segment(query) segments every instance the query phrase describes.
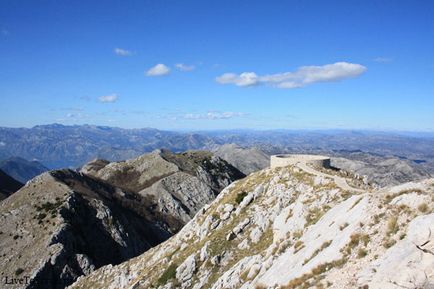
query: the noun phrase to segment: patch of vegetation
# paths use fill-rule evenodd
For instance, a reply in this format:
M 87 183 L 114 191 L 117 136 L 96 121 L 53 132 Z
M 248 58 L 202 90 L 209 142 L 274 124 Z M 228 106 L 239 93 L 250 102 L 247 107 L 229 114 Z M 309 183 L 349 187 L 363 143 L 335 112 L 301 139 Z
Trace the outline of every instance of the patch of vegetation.
M 364 197 L 360 197 L 358 200 L 353 203 L 353 205 L 346 211 L 349 211 L 355 207 L 363 198 Z
M 35 217 L 39 220 L 42 220 L 46 218 L 44 217 L 48 216 L 44 213 L 40 213 Z
M 298 230 L 293 233 L 293 237 L 295 240 L 300 238 L 303 234 L 303 231 L 302 230 Z
M 357 257 L 359 258 L 363 258 L 363 257 L 367 256 L 368 252 L 366 249 L 360 248 L 357 253 Z
M 361 238 L 361 234 L 359 233 L 355 233 L 350 236 L 350 241 L 348 245 L 352 248 L 356 247 L 359 243 Z
M 248 194 L 247 192 L 243 191 L 239 193 L 238 193 L 235 199 L 235 202 L 238 204 L 240 204 L 243 200 Z
M 418 210 L 423 213 L 426 213 L 428 210 L 428 205 L 425 203 L 423 203 L 418 206 Z
M 385 241 L 384 239 L 383 246 L 383 247 L 388 248 L 392 247 L 396 242 L 394 239 L 386 239 Z
M 370 239 L 369 235 L 365 234 L 355 233 L 350 236 L 350 241 L 347 245 L 347 246 L 341 249 L 341 253 L 342 251 L 347 256 L 351 254 L 353 248 L 357 247 L 361 242 L 362 242 L 364 246 L 367 246 L 368 242 L 369 244 Z
M 315 250 L 313 254 L 309 258 L 304 260 L 303 265 L 307 264 L 307 263 L 315 257 L 322 251 L 329 246 L 333 242 L 331 240 L 324 242 L 321 246 L 321 247 Z
M 164 285 L 170 280 L 175 278 L 176 276 L 176 270 L 178 266 L 177 264 L 173 263 L 163 272 L 163 273 L 158 280 L 158 285 Z
M 304 242 L 300 240 L 298 241 L 294 244 L 294 254 L 295 254 L 305 247 L 304 243 L 302 243 Z
M 52 203 L 48 201 L 44 203 L 40 206 L 36 205 L 36 211 L 40 212 L 41 211 L 45 211 L 45 213 L 40 213 L 37 215 L 37 219 L 41 220 L 45 218 L 48 215 L 46 214 L 51 214 L 51 218 L 53 218 L 56 216 L 57 212 L 57 208 L 61 206 L 62 202 L 58 196 L 55 203 Z
M 318 222 L 318 221 L 330 208 L 330 206 L 326 205 L 325 204 L 322 208 L 318 207 L 310 209 L 307 216 L 306 217 L 306 222 L 305 227 L 312 225 Z
M 385 198 L 386 203 L 390 203 L 393 199 L 401 195 L 412 193 L 416 193 L 419 194 L 423 193 L 423 191 L 419 189 L 410 189 L 406 190 L 403 190 L 393 194 L 389 195 L 388 194 Z
M 396 216 L 393 216 L 389 217 L 387 225 L 387 235 L 391 235 L 396 233 L 399 229 L 398 224 L 398 218 Z
M 277 247 L 276 248 L 276 249 L 274 253 L 277 253 L 279 255 L 283 253 L 288 248 L 292 246 L 292 242 L 289 240 L 287 240 L 283 242 Z
M 347 262 L 347 258 L 342 258 L 337 260 L 318 265 L 317 267 L 313 268 L 311 272 L 305 274 L 298 278 L 293 279 L 289 283 L 279 288 L 283 289 L 309 288 L 317 286 L 318 284 L 324 277 L 322 274 L 336 267 L 340 268 Z
M 345 223 L 341 225 L 340 224 L 340 229 L 341 231 L 349 225 L 347 222 Z

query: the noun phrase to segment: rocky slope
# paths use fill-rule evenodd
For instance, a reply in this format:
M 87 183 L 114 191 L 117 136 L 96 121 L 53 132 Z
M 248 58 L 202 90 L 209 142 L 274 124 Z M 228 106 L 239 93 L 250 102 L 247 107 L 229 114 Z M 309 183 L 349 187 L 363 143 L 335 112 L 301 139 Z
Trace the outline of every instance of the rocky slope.
M 191 288 L 195 289 L 204 288 L 356 288 L 434 288 L 434 178 L 380 190 L 364 186 L 348 190 L 348 184 L 355 186 L 363 184 L 357 179 L 342 179 L 342 175 L 334 177 L 330 170 L 321 174 L 314 170 L 303 170 L 301 166 L 290 167 L 262 170 L 232 184 L 222 191 L 212 204 L 203 208 L 178 234 L 143 254 L 117 266 L 105 266 L 74 283 L 70 288 Z
M 19 182 L 4 172 L 5 171 L 0 170 L 0 201 L 6 198 L 12 194 L 20 189 L 23 185 L 23 184 Z
M 1 278 L 31 277 L 27 288 L 62 288 L 71 283 L 79 276 L 106 264 L 117 264 L 142 252 L 168 238 L 170 234 L 157 224 L 149 222 L 131 208 L 134 203 L 140 204 L 139 200 L 132 194 L 106 184 L 99 183 L 88 177 L 70 170 L 62 170 L 43 174 L 28 182 L 23 188 L 0 203 L 0 253 L 1 257 L 0 266 Z
M 356 154 L 349 155 L 352 159 L 348 158 L 336 157 L 332 158 L 332 165 L 338 168 L 353 172 L 361 176 L 366 176 L 368 181 L 381 187 L 400 184 L 411 181 L 419 180 L 431 177 L 431 175 L 427 170 L 410 163 L 407 161 L 396 158 L 388 157 L 382 157 L 364 153 L 362 158 Z
M 36 176 L 41 174 L 49 170 L 49 169 L 44 166 L 40 163 L 36 161 L 29 161 L 19 157 L 11 157 L 0 162 L 0 169 L 2 170 L 15 179 L 22 183 L 24 183 Z
M 247 175 L 253 172 L 269 167 L 270 163 L 270 157 L 265 153 L 261 150 L 255 147 L 250 148 L 246 148 L 239 146 L 235 144 L 226 144 L 219 147 L 213 152 L 218 156 L 234 166 Z
M 224 161 L 207 152 L 187 152 L 183 154 L 173 154 L 167 151 L 154 151 L 156 152 L 123 162 L 113 163 L 98 160 L 90 163 L 79 172 L 66 169 L 47 172 L 31 180 L 21 189 L 0 203 L 0 271 L 2 282 L 14 280 L 27 280 L 21 284 L 11 285 L 7 288 L 63 288 L 73 282 L 79 275 L 85 275 L 106 264 L 117 264 L 140 254 L 165 240 L 180 229 L 201 207 L 215 198 L 222 188 L 244 175 Z
M 195 215 L 198 210 L 213 200 L 221 190 L 235 180 L 242 178 L 245 175 L 223 160 L 206 151 L 192 151 L 176 154 L 166 150 L 157 150 L 151 153 L 143 155 L 137 158 L 121 162 L 109 162 L 101 160 L 96 160 L 89 163 L 81 169 L 83 173 L 116 186 L 135 193 L 146 202 L 146 207 L 150 210 L 149 219 L 157 221 L 164 220 L 170 232 L 176 232 Z

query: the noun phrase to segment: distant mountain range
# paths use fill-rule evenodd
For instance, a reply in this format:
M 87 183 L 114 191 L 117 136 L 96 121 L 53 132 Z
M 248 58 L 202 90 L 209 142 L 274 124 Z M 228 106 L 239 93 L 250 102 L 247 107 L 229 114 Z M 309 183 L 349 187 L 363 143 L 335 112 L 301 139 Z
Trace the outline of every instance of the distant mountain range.
M 210 150 L 225 159 L 245 173 L 249 173 L 262 168 L 268 164 L 266 159 L 270 154 L 283 153 L 320 153 L 359 161 L 361 154 L 382 159 L 399 159 L 409 166 L 434 175 L 434 135 L 429 134 L 339 130 L 310 131 L 304 130 L 270 130 L 266 131 L 244 130 L 233 130 L 186 132 L 163 131 L 151 128 L 137 129 L 125 129 L 105 126 L 83 125 L 66 126 L 58 124 L 36 126 L 32 128 L 0 128 L 0 159 L 18 156 L 28 160 L 36 160 L 50 169 L 65 168 L 78 168 L 94 158 L 115 161 L 132 158 L 157 149 L 168 149 L 175 152 L 190 150 Z M 22 181 L 29 177 L 20 178 L 16 177 Z M 251 150 L 248 154 L 244 150 Z
M 50 168 L 78 167 L 95 158 L 100 158 L 114 161 L 131 158 L 160 148 L 166 148 L 175 151 L 184 151 L 190 149 L 199 149 L 204 148 L 215 143 L 207 136 L 196 134 L 188 134 L 150 129 L 125 129 L 109 127 L 85 125 L 81 126 L 66 126 L 58 124 L 37 126 L 30 128 L 0 128 L 0 155 L 4 158 L 15 156 L 19 156 L 26 159 L 39 161 L 44 165 Z

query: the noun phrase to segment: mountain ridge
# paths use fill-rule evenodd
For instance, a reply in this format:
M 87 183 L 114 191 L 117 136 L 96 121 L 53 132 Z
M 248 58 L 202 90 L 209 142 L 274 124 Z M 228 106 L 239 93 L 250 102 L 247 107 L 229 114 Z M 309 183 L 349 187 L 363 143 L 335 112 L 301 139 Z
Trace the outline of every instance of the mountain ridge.
M 138 158 L 116 163 L 103 162 L 102 166 L 95 167 L 95 161 L 80 171 L 65 169 L 46 172 L 27 182 L 25 186 L 0 203 L 0 255 L 4 257 L 0 262 L 1 279 L 27 277 L 30 283 L 11 288 L 30 288 L 61 289 L 75 281 L 80 275 L 87 274 L 106 264 L 117 264 L 138 255 L 165 240 L 178 231 L 204 205 L 212 200 L 227 185 L 237 178 L 244 176 L 241 172 L 213 155 L 191 152 L 187 154 L 196 157 L 196 164 L 194 174 L 188 174 L 177 169 L 171 175 L 163 175 L 158 180 L 148 176 L 149 172 L 159 173 L 158 164 L 165 162 L 178 169 L 177 165 L 164 161 L 161 150 Z M 120 180 L 124 177 L 130 180 L 144 178 L 146 182 L 137 182 L 140 186 L 128 187 Z M 168 152 L 163 153 L 182 160 L 186 157 Z M 97 176 L 97 172 L 107 167 L 105 174 Z M 154 163 L 147 162 L 153 159 Z
M 429 252 L 433 251 L 434 238 L 429 231 L 434 229 L 434 178 L 378 190 L 371 187 L 362 188 L 362 193 L 340 188 L 332 178 L 319 174 L 307 172 L 297 166 L 260 170 L 231 184 L 209 205 L 204 207 L 178 234 L 158 246 L 143 254 L 117 266 L 106 266 L 81 279 L 68 288 L 166 288 L 211 288 L 216 289 L 229 288 L 260 289 L 325 287 L 332 288 L 402 288 L 398 286 L 432 286 L 434 282 L 434 258 Z M 345 175 L 346 182 L 357 188 L 359 181 Z M 330 169 L 326 174 L 335 175 Z

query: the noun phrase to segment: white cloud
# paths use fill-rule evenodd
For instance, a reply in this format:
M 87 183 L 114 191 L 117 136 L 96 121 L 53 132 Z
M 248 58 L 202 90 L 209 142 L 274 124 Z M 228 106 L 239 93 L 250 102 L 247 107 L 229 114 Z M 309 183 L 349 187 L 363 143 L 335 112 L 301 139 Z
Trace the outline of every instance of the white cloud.
M 256 73 L 252 72 L 244 72 L 239 75 L 232 73 L 226 73 L 216 78 L 216 81 L 222 84 L 234 84 L 238 86 L 252 86 L 258 84 L 260 80 Z
M 114 48 L 114 52 L 116 55 L 123 56 L 129 56 L 133 55 L 133 52 L 125 49 L 119 48 Z
M 183 119 L 192 120 L 214 120 L 229 119 L 237 117 L 241 117 L 245 116 L 245 113 L 239 112 L 224 112 L 214 111 L 210 111 L 206 113 L 188 113 L 183 115 L 182 117 Z
M 161 76 L 166 75 L 170 73 L 170 69 L 165 65 L 163 64 L 158 64 L 146 71 L 146 76 Z
M 303 87 L 316 82 L 326 82 L 337 81 L 348 78 L 359 76 L 367 70 L 366 66 L 345 62 L 339 62 L 320 66 L 305 66 L 299 67 L 296 71 L 260 76 L 253 72 L 244 72 L 240 74 L 226 73 L 216 78 L 216 81 L 221 84 L 233 84 L 242 87 L 252 86 L 262 84 L 266 84 L 281 88 L 289 89 Z
M 98 97 L 98 101 L 102 103 L 113 103 L 117 101 L 118 99 L 118 95 L 116 94 L 112 94 L 110 95 L 102 96 Z
M 387 63 L 392 62 L 392 59 L 387 57 L 379 57 L 372 59 L 376 62 L 381 63 Z
M 195 66 L 193 65 L 187 65 L 182 63 L 178 63 L 176 64 L 175 65 L 175 66 L 178 70 L 186 72 L 191 71 L 195 69 Z

